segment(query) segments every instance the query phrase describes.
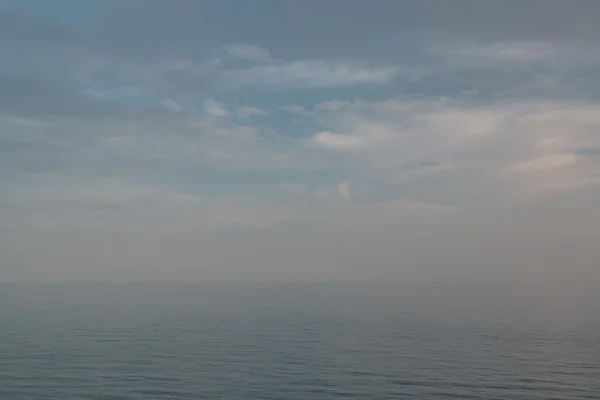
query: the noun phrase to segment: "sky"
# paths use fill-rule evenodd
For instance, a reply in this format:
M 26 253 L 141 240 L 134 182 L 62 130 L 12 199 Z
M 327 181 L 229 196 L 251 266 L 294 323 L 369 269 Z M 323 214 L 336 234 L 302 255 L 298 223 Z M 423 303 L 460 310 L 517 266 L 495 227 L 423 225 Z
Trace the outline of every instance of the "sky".
M 600 281 L 600 2 L 593 0 L 451 1 L 441 0 L 177 0 L 0 0 L 0 281 L 462 281 Z

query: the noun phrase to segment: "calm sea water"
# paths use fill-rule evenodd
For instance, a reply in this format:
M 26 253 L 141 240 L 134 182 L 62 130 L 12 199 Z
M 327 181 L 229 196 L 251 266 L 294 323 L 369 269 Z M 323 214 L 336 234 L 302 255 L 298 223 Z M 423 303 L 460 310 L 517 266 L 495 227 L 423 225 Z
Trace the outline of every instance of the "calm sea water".
M 600 399 L 600 292 L 592 289 L 556 287 L 515 288 L 507 285 L 479 284 L 70 284 L 24 285 L 0 284 L 0 400 L 63 399 L 433 399 Z

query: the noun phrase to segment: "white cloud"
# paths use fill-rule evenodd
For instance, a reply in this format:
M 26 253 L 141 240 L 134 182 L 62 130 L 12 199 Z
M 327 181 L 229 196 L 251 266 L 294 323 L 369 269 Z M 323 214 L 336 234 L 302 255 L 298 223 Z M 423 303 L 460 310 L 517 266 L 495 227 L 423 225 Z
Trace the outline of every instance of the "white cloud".
M 439 48 L 434 52 L 458 57 L 468 62 L 515 62 L 519 63 L 542 62 L 553 58 L 556 53 L 556 49 L 552 43 L 544 42 L 517 41 L 511 42 L 496 42 L 480 44 L 467 45 L 448 49 Z
M 448 216 L 461 216 L 464 212 L 460 207 L 405 200 L 375 201 L 354 201 L 350 199 L 342 199 L 347 201 L 324 202 L 325 206 L 317 213 L 306 217 L 312 221 L 334 221 L 339 228 L 357 230 L 369 230 L 369 227 L 376 227 L 375 230 L 384 226 L 397 225 L 399 221 L 416 218 L 421 219 Z M 324 200 L 331 199 L 326 190 L 320 190 L 319 197 Z
M 139 10 L 142 23 L 134 32 L 120 22 L 104 24 L 115 32 L 101 42 L 86 34 L 65 41 L 60 26 L 35 29 L 36 19 L 19 12 L 24 21 L 6 43 L 19 50 L 2 71 L 19 79 L 1 79 L 0 120 L 0 244 L 2 279 L 16 277 L 83 278 L 88 277 L 165 278 L 179 267 L 179 277 L 246 279 L 309 278 L 405 278 L 398 271 L 420 270 L 413 276 L 425 279 L 462 272 L 460 277 L 479 278 L 478 272 L 495 263 L 498 273 L 537 261 L 538 271 L 547 271 L 549 259 L 569 274 L 581 264 L 596 272 L 599 225 L 592 217 L 597 209 L 600 179 L 600 109 L 597 96 L 600 55 L 590 18 L 577 27 L 571 17 L 558 30 L 527 17 L 500 33 L 494 23 L 473 35 L 484 24 L 452 19 L 445 45 L 423 50 L 418 41 L 394 40 L 393 14 L 376 22 L 369 9 L 358 26 L 317 12 L 316 28 L 306 24 L 274 28 L 282 35 L 266 38 L 264 27 L 249 26 L 194 30 L 194 18 L 176 18 L 177 25 L 164 24 L 165 17 L 189 10 L 185 7 Z M 444 29 L 433 19 L 422 24 L 420 38 L 435 39 Z M 248 43 L 274 43 L 272 50 L 244 43 L 209 43 L 242 32 Z M 512 208 L 515 199 L 540 201 L 539 207 Z M 366 31 L 356 43 L 344 33 L 354 30 Z M 492 37 L 520 37 L 540 40 L 497 41 Z M 199 43 L 187 39 L 213 31 Z M 454 43 L 457 37 L 477 38 L 474 42 Z M 539 14 L 554 21 L 556 10 Z M 442 93 L 458 99 L 430 99 Z M 403 99 L 380 100 L 399 92 Z M 238 107 L 237 102 L 270 108 Z M 292 25 L 306 18 L 294 14 Z M 415 84 L 426 72 L 431 78 Z M 385 6 L 377 12 L 399 11 Z M 200 56 L 215 45 L 218 51 Z M 163 31 L 143 34 L 146 28 Z M 231 100 L 225 104 L 207 98 Z M 160 240 L 145 239 L 160 234 Z
M 60 204 L 74 207 L 81 204 L 85 204 L 89 206 L 118 206 L 124 209 L 144 203 L 157 205 L 161 204 L 199 202 L 201 198 L 183 193 L 176 189 L 168 186 L 136 184 L 119 179 L 103 179 L 93 182 L 48 182 L 34 186 L 24 185 L 17 185 L 12 188 L 9 200 L 13 200 L 12 204 L 20 203 L 21 206 L 34 208 Z
M 171 99 L 168 98 L 163 100 L 162 99 L 161 103 L 163 106 L 173 111 L 177 112 L 181 112 L 183 108 L 182 107 L 180 104 Z
M 459 207 L 401 200 L 392 200 L 394 201 L 367 203 L 359 204 L 355 205 L 357 211 L 364 207 L 364 212 L 357 212 L 357 215 L 361 215 L 368 218 L 373 217 L 378 217 L 383 219 L 401 217 L 428 217 L 437 215 L 452 214 L 462 214 L 463 210 Z
M 600 106 L 593 104 L 538 102 L 523 102 L 471 105 L 442 99 L 433 101 L 390 101 L 376 102 L 354 101 L 331 101 L 317 104 L 311 113 L 319 123 L 338 132 L 322 131 L 313 135 L 306 144 L 345 153 L 363 168 L 371 168 L 373 173 L 383 173 L 387 170 L 393 171 L 417 160 L 432 160 L 436 166 L 445 166 L 432 170 L 446 173 L 453 168 L 462 168 L 464 173 L 470 169 L 484 184 L 493 186 L 494 178 L 506 183 L 504 172 L 511 172 L 508 190 L 512 187 L 521 195 L 526 187 L 531 193 L 545 188 L 566 189 L 594 183 L 600 169 L 600 161 L 576 154 L 576 149 L 600 148 L 600 141 L 592 132 L 600 126 Z
M 256 107 L 239 107 L 235 112 L 236 116 L 240 118 L 261 117 L 267 116 L 271 114 L 270 113 L 266 111 Z
M 302 184 L 286 183 L 282 185 L 281 186 L 281 190 L 282 189 L 284 193 L 295 197 L 307 195 L 306 194 L 309 186 Z
M 439 59 L 437 65 L 432 72 L 445 74 L 463 70 L 482 73 L 498 72 L 503 74 L 507 72 L 512 76 L 507 79 L 495 80 L 491 82 L 482 82 L 482 89 L 491 84 L 505 92 L 501 93 L 496 91 L 496 95 L 526 97 L 541 93 L 543 97 L 549 93 L 580 97 L 584 85 L 592 84 L 597 70 L 600 66 L 600 47 L 596 44 L 568 41 L 504 41 L 444 43 L 429 47 L 426 52 Z
M 314 108 L 315 111 L 338 111 L 344 108 L 352 105 L 352 101 L 330 100 L 328 101 L 324 101 L 316 104 Z
M 565 190 L 595 183 L 600 169 L 600 159 L 584 154 L 584 149 L 600 149 L 600 139 L 593 133 L 600 125 L 600 106 L 593 103 L 529 101 L 475 105 L 454 100 L 431 100 L 344 101 L 334 100 L 317 104 L 306 112 L 302 123 L 326 128 L 305 139 L 292 139 L 284 132 L 279 132 L 247 120 L 242 125 L 229 118 L 212 118 L 229 112 L 221 103 L 206 101 L 208 115 L 174 121 L 169 126 L 140 123 L 128 124 L 126 131 L 118 122 L 88 124 L 85 129 L 99 139 L 86 151 L 116 153 L 134 159 L 153 159 L 184 167 L 207 163 L 219 168 L 263 170 L 294 170 L 301 171 L 330 169 L 343 170 L 355 182 L 354 176 L 392 184 L 420 179 L 429 180 L 437 174 L 474 182 L 490 191 L 503 191 L 502 196 L 522 196 L 529 192 L 556 190 Z M 423 162 L 428 172 L 410 167 Z M 464 187 L 455 191 L 465 190 L 465 197 L 470 195 L 465 182 Z M 244 110 L 241 115 L 253 114 L 254 110 Z M 239 115 L 240 110 L 232 110 L 231 115 Z
M 129 98 L 141 98 L 153 95 L 153 90 L 136 85 L 126 85 L 109 88 L 104 87 L 87 89 L 82 91 L 84 94 L 101 99 L 107 100 Z
M 340 183 L 337 187 L 337 191 L 339 199 L 343 200 L 345 199 L 349 199 L 351 195 L 350 192 L 350 182 L 351 181 L 347 180 L 345 181 Z
M 308 110 L 304 107 L 300 105 L 288 105 L 286 106 L 282 106 L 281 109 L 290 113 L 295 114 L 301 115 L 304 114 L 308 114 Z
M 289 170 L 306 171 L 315 170 L 334 165 L 334 157 L 325 158 L 290 139 L 252 120 L 239 120 L 223 117 L 216 117 L 207 113 L 197 116 L 183 116 L 158 125 L 150 121 L 141 120 L 125 124 L 118 121 L 99 121 L 86 125 L 86 131 L 96 140 L 84 144 L 83 152 L 89 152 L 107 157 L 126 157 L 129 165 L 156 163 L 162 167 L 185 168 L 207 164 L 217 168 L 260 171 Z M 71 122 L 66 124 L 67 130 L 77 127 Z
M 360 138 L 353 135 L 347 134 L 338 134 L 325 131 L 316 134 L 312 140 L 315 145 L 320 147 L 341 150 L 350 150 L 359 148 L 363 142 Z
M 539 156 L 534 158 L 511 165 L 507 168 L 511 172 L 542 172 L 547 170 L 558 169 L 570 166 L 576 163 L 579 158 L 574 154 L 565 153 L 567 154 L 548 154 L 543 156 Z
M 5 122 L 9 124 L 17 127 L 30 128 L 42 128 L 46 127 L 46 124 L 42 122 L 35 119 L 29 118 L 23 118 L 9 115 L 0 116 L 0 121 Z
M 318 60 L 304 60 L 288 63 L 273 63 L 262 66 L 256 66 L 233 74 L 242 83 L 250 85 L 260 85 L 290 87 L 303 87 L 312 88 L 345 86 L 361 84 L 382 84 L 391 82 L 399 73 L 399 69 L 395 67 L 369 67 L 352 63 L 336 62 L 329 62 Z
M 499 109 L 494 110 L 478 109 L 474 108 L 470 109 L 450 108 L 447 110 L 438 110 L 424 117 L 427 125 L 427 129 L 441 131 L 450 128 L 460 136 L 464 137 L 468 140 L 478 137 L 491 135 L 497 133 L 505 119 L 505 115 Z
M 122 180 L 105 180 L 96 182 L 49 183 L 32 186 L 19 185 L 12 188 L 11 195 L 0 204 L 4 209 L 8 208 L 13 216 L 23 224 L 41 230 L 99 229 L 112 231 L 139 232 L 156 230 L 162 232 L 208 231 L 218 229 L 226 225 L 235 225 L 263 227 L 299 219 L 299 213 L 288 205 L 247 196 L 200 196 L 188 193 L 176 187 L 157 185 L 142 185 Z
M 217 102 L 213 100 L 206 100 L 203 105 L 204 106 L 204 110 L 209 114 L 218 117 L 222 117 L 227 116 L 228 112 L 224 104 Z
M 260 62 L 265 62 L 270 60 L 271 58 L 270 54 L 268 50 L 257 46 L 252 45 L 240 44 L 228 44 L 224 49 L 231 57 L 241 59 Z
M 271 57 L 268 50 L 252 45 L 233 44 L 224 47 L 226 57 L 220 54 L 211 58 L 197 59 L 182 57 L 171 57 L 149 65 L 111 64 L 103 66 L 104 71 L 132 83 L 114 91 L 91 89 L 87 93 L 104 98 L 114 98 L 118 95 L 134 96 L 152 96 L 168 87 L 170 96 L 185 95 L 200 86 L 201 90 L 208 86 L 214 88 L 234 88 L 238 89 L 250 86 L 274 89 L 307 88 L 312 89 L 361 85 L 380 85 L 390 83 L 399 78 L 414 81 L 420 80 L 426 72 L 422 67 L 410 67 L 402 65 L 381 63 L 375 64 L 352 59 L 303 58 L 295 59 L 279 59 Z M 226 62 L 232 58 L 246 61 L 243 63 Z
M 574 189 L 598 183 L 600 160 L 592 155 L 586 155 L 584 149 L 600 149 L 600 140 L 594 131 L 600 126 L 600 106 L 594 103 L 560 102 L 522 102 L 477 104 L 440 99 L 436 100 L 418 100 L 356 101 L 334 100 L 317 104 L 304 115 L 309 127 L 320 126 L 325 129 L 304 140 L 289 137 L 288 132 L 278 132 L 261 124 L 254 124 L 252 119 L 242 121 L 229 118 L 214 118 L 215 115 L 230 115 L 225 105 L 210 100 L 205 103 L 210 113 L 196 117 L 183 114 L 156 125 L 152 120 L 120 121 L 85 121 L 85 136 L 73 134 L 85 168 L 73 167 L 80 174 L 97 172 L 89 170 L 90 160 L 105 159 L 116 160 L 131 168 L 134 174 L 192 170 L 206 164 L 229 170 L 280 171 L 341 171 L 357 188 L 369 180 L 374 193 L 382 186 L 408 182 L 407 175 L 414 182 L 423 180 L 418 189 L 444 204 L 449 189 L 438 189 L 440 182 L 432 183 L 436 176 L 444 176 L 442 185 L 453 185 L 451 200 L 474 201 L 471 187 L 478 187 L 492 198 L 527 196 L 532 193 Z M 351 196 L 350 186 L 331 184 L 322 195 L 333 203 Z M 53 119 L 56 131 L 77 130 L 76 122 Z M 38 140 L 67 140 L 60 137 L 40 133 Z M 254 114 L 254 108 L 240 113 L 240 109 L 232 109 L 231 116 Z M 310 186 L 305 192 L 315 194 L 315 186 Z M 412 168 L 422 162 L 425 168 Z
M 327 201 L 316 204 L 298 203 L 307 192 L 304 185 L 287 185 L 284 189 L 300 199 L 293 201 L 244 195 L 230 196 L 198 195 L 186 192 L 180 188 L 161 185 L 141 185 L 121 179 L 106 179 L 94 182 L 47 182 L 36 186 L 18 185 L 12 187 L 11 196 L 0 201 L 0 212 L 9 212 L 13 221 L 25 228 L 29 227 L 39 231 L 58 231 L 89 230 L 125 233 L 166 234 L 203 232 L 212 232 L 231 225 L 263 228 L 283 223 L 300 222 L 313 223 L 333 218 L 341 223 L 361 224 L 367 221 L 380 222 L 409 217 L 425 217 L 437 215 L 463 213 L 457 207 L 398 200 L 378 202 L 352 200 L 350 190 L 350 181 L 346 180 L 331 188 L 322 190 L 322 199 Z
M 478 136 L 489 135 L 494 132 L 503 116 L 497 109 L 489 112 L 471 108 L 462 109 L 461 105 L 448 103 L 444 101 L 418 102 L 390 101 L 372 103 L 361 101 L 350 102 L 331 101 L 317 104 L 314 109 L 315 118 L 328 127 L 333 128 L 338 132 L 325 131 L 316 133 L 308 143 L 316 146 L 344 151 L 352 151 L 361 154 L 372 154 L 376 157 L 390 153 L 401 164 L 411 160 L 415 155 L 420 156 L 439 150 L 453 150 L 452 147 L 470 146 L 474 140 L 479 140 Z

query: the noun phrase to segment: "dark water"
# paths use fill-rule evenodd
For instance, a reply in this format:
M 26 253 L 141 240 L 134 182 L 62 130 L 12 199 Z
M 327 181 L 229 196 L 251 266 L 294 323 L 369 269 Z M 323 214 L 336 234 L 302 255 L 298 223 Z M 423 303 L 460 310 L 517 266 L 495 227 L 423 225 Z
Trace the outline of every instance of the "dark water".
M 600 293 L 592 289 L 556 287 L 516 288 L 503 285 L 403 284 L 394 285 L 368 284 L 100 284 L 16 285 L 0 285 L 0 399 L 325 399 L 600 399 Z

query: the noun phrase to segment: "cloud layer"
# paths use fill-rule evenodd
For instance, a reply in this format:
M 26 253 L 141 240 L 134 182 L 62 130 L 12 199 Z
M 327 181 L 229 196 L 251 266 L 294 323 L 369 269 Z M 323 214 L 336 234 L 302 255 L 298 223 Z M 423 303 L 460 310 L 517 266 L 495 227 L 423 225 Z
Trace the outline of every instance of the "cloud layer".
M 580 2 L 566 10 L 563 1 L 534 1 L 522 4 L 463 1 L 377 1 L 327 1 L 195 2 L 62 2 L 46 8 L 35 2 L 4 1 L 0 6 L 0 41 L 7 60 L 0 68 L 0 280 L 126 279 L 213 280 L 481 280 L 534 278 L 540 274 L 556 277 L 597 278 L 599 229 L 593 221 L 600 193 L 600 104 L 597 95 L 600 72 L 600 29 L 593 18 L 600 10 L 595 2 Z

